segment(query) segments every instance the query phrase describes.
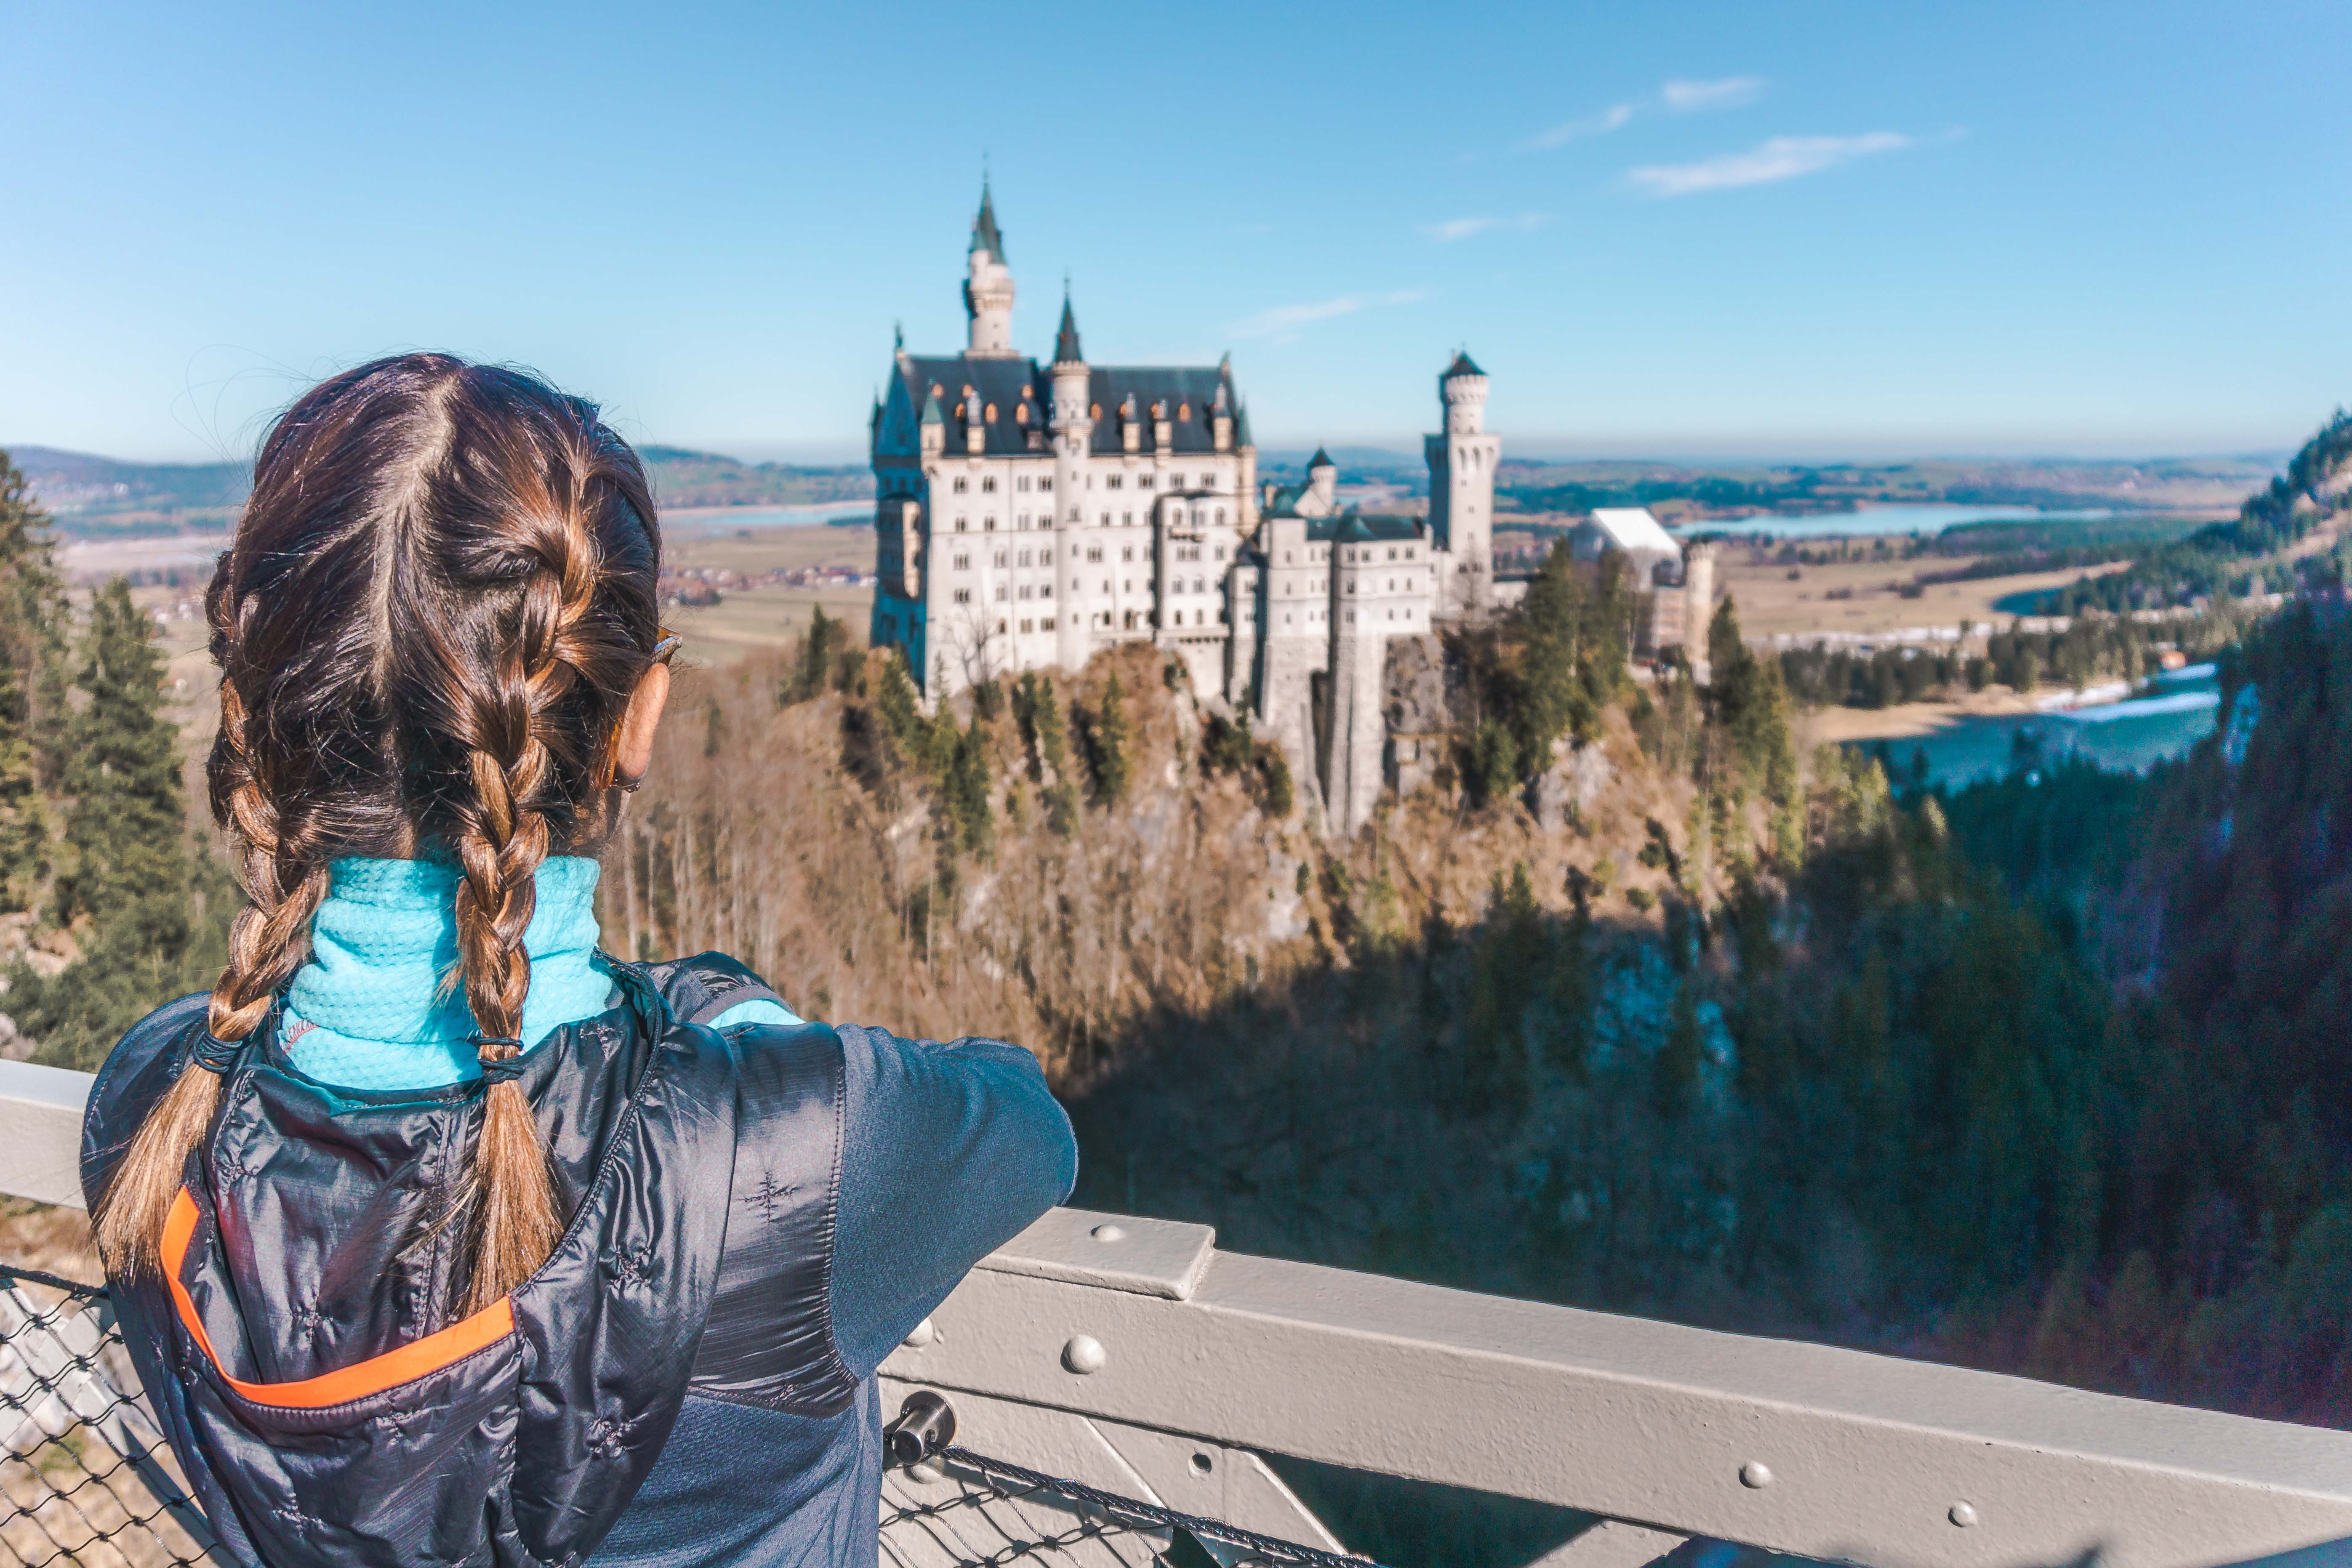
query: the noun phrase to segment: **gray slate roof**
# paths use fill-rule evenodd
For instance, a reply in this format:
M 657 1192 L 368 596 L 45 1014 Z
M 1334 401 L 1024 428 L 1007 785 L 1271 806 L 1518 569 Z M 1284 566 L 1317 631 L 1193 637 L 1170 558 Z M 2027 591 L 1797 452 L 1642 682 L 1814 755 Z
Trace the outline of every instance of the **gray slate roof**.
M 994 405 L 998 418 L 987 426 L 983 455 L 1008 456 L 1027 451 L 1026 431 L 1043 429 L 1050 412 L 1051 371 L 1030 359 L 908 355 L 893 368 L 907 377 L 909 403 L 919 408 L 935 387 L 950 429 L 949 448 L 960 453 L 967 418 Z M 1154 453 L 1152 406 L 1163 405 L 1171 426 L 1170 450 L 1178 455 L 1210 454 L 1215 450 L 1212 408 L 1219 389 L 1224 389 L 1229 407 L 1236 402 L 1229 373 L 1222 367 L 1089 366 L 1089 403 L 1097 410 L 1091 450 L 1104 456 L 1124 451 L 1118 412 L 1132 398 L 1142 428 L 1140 452 Z M 1025 401 L 1031 412 L 1027 425 L 1018 421 L 1015 413 Z M 959 404 L 968 405 L 967 416 L 955 413 Z

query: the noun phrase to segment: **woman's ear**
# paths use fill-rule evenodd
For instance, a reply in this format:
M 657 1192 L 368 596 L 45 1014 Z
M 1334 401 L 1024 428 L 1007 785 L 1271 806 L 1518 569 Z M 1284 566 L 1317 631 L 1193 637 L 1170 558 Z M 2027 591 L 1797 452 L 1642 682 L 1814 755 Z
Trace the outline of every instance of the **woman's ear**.
M 614 783 L 630 789 L 642 783 L 650 768 L 655 736 L 669 694 L 671 677 L 667 664 L 656 663 L 648 668 L 634 690 L 618 729 L 614 756 Z

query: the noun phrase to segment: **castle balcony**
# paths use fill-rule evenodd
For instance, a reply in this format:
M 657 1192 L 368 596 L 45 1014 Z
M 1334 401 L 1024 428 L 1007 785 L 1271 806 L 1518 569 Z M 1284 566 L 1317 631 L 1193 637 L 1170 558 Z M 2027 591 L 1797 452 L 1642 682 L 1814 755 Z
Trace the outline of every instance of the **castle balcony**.
M 1537 1568 L 1626 1568 L 1656 1561 L 1727 1564 L 1742 1555 L 1716 1542 L 1888 1568 L 2201 1568 L 2293 1553 L 2275 1568 L 2352 1563 L 2352 1434 L 2095 1394 L 1986 1373 L 1509 1300 L 1221 1251 L 1202 1226 L 1060 1208 L 983 1262 L 882 1367 L 886 1413 L 919 1393 L 939 1395 L 954 1415 L 951 1438 L 928 1400 L 894 1437 L 910 1462 L 885 1478 L 883 1562 L 900 1564 L 1218 1563 L 1333 1563 L 1342 1545 L 1292 1482 L 1321 1466 L 1553 1505 L 1560 1539 L 1531 1558 Z M 15 1427 L 0 1494 L 0 1563 L 202 1562 L 206 1538 L 130 1389 L 103 1298 L 59 1292 L 0 1277 L 0 1407 Z M 0 1062 L 0 1190 L 79 1207 L 76 1153 L 87 1076 Z

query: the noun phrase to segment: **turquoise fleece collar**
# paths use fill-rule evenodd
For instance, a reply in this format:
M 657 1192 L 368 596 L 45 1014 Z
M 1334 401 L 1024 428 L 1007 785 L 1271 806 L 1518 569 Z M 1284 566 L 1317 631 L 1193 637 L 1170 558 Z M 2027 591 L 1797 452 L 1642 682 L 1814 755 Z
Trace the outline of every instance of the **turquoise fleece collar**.
M 287 1052 L 297 1069 L 325 1083 L 370 1089 L 438 1087 L 479 1078 L 473 1022 L 460 990 L 442 991 L 458 965 L 453 903 L 460 872 L 450 862 L 348 858 L 331 863 L 330 892 L 314 919 L 311 958 L 296 973 L 288 994 Z M 604 1013 L 612 1003 L 613 985 L 596 955 L 600 932 L 593 908 L 600 867 L 590 858 L 549 858 L 536 873 L 537 905 L 523 941 L 532 969 L 520 1034 L 527 1050 L 562 1026 Z

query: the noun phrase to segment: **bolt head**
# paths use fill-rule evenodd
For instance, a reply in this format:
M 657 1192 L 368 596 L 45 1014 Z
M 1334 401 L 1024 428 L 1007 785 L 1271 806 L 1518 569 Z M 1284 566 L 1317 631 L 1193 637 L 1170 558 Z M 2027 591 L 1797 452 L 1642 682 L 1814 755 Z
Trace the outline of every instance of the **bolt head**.
M 1094 1227 L 1090 1233 L 1094 1239 L 1101 1243 L 1115 1243 L 1125 1239 L 1127 1234 L 1123 1227 L 1116 1224 L 1105 1224 Z
M 919 1349 L 923 1348 L 934 1342 L 938 1336 L 938 1332 L 931 1320 L 927 1316 L 910 1331 L 902 1342 L 906 1347 Z
M 1961 1501 L 1954 1504 L 1948 1510 L 1948 1517 L 1954 1526 L 1961 1528 L 1972 1527 L 1979 1522 L 1979 1516 L 1974 1507 L 1969 1502 Z
M 1101 1343 L 1092 1336 L 1081 1334 L 1071 1337 L 1062 1351 L 1062 1363 L 1067 1371 L 1079 1375 L 1087 1375 L 1098 1371 L 1107 1363 L 1107 1353 Z
M 1762 1489 L 1771 1485 L 1774 1479 L 1773 1473 L 1769 1466 L 1760 1461 L 1749 1461 L 1742 1466 L 1738 1475 L 1742 1485 L 1751 1489 Z

